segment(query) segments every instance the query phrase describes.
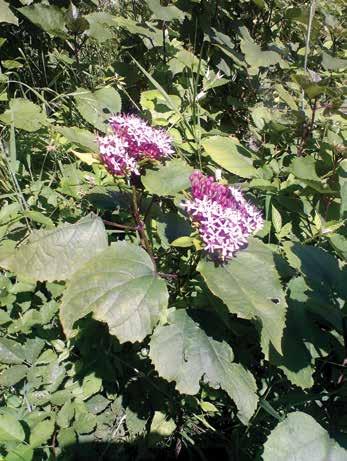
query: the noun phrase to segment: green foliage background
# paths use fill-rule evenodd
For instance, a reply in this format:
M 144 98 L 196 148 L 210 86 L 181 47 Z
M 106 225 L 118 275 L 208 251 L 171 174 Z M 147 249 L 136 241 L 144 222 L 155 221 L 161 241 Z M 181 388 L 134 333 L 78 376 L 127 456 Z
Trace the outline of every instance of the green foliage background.
M 186 459 L 336 461 L 347 460 L 346 377 L 347 332 L 346 235 L 347 192 L 346 125 L 346 3 L 342 0 L 287 1 L 283 0 L 67 1 L 0 0 L 0 201 L 0 458 L 9 461 L 93 459 Z M 197 235 L 179 204 L 189 191 L 189 176 L 195 168 L 213 176 L 221 168 L 223 181 L 239 186 L 251 201 L 264 211 L 265 226 L 235 258 L 218 268 L 203 255 Z M 150 254 L 143 249 L 135 226 L 130 187 L 126 180 L 112 177 L 98 161 L 96 135 L 106 132 L 109 115 L 120 111 L 140 114 L 154 125 L 166 128 L 173 137 L 176 155 L 164 165 L 148 166 L 136 189 L 136 199 L 146 230 Z

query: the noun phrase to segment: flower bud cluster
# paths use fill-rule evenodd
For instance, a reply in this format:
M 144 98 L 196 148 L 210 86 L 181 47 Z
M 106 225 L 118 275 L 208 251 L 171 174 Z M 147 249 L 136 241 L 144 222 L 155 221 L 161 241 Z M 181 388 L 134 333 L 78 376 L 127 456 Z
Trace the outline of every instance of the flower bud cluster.
M 103 137 L 99 137 L 98 141 L 101 160 L 112 174 L 119 176 L 123 176 L 132 173 L 139 175 L 139 162 L 144 159 L 160 161 L 169 157 L 174 152 L 171 142 L 171 138 L 164 129 L 150 127 L 146 121 L 135 115 L 117 115 L 109 119 L 109 124 L 112 129 L 113 134 Z
M 231 259 L 237 251 L 243 248 L 247 245 L 248 239 L 251 235 L 261 229 L 263 225 L 263 220 L 260 211 L 246 200 L 239 189 L 220 184 L 211 177 L 204 176 L 200 171 L 195 171 L 190 178 L 192 199 L 185 202 L 183 206 L 198 229 L 206 251 L 221 260 Z

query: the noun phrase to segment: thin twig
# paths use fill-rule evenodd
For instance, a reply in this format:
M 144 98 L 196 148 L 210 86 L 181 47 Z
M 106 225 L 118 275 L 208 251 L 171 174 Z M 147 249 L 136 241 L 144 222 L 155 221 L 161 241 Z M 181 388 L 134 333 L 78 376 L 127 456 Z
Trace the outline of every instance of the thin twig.
M 103 223 L 110 226 L 126 230 L 136 231 L 139 229 L 135 226 L 132 226 L 124 225 L 116 223 L 106 220 L 103 219 Z

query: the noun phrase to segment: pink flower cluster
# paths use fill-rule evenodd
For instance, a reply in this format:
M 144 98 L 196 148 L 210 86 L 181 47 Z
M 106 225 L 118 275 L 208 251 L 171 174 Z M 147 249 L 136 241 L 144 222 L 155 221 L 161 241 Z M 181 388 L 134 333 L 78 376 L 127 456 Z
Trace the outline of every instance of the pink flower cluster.
M 167 158 L 174 152 L 171 143 L 171 139 L 164 129 L 150 127 L 146 121 L 135 115 L 117 115 L 109 119 L 109 124 L 113 130 L 113 134 L 103 137 L 99 137 L 98 141 L 101 160 L 112 174 L 119 176 L 123 176 L 132 173 L 139 175 L 139 162 L 144 159 L 153 160 L 161 160 Z
M 239 189 L 226 186 L 214 181 L 213 177 L 204 176 L 200 171 L 196 171 L 190 176 L 191 184 L 192 200 L 187 201 L 182 205 L 187 211 L 191 218 L 198 228 L 199 233 L 207 251 L 219 259 L 224 260 L 232 258 L 236 252 L 246 246 L 250 235 L 262 228 L 263 224 L 263 220 L 260 211 L 246 200 Z

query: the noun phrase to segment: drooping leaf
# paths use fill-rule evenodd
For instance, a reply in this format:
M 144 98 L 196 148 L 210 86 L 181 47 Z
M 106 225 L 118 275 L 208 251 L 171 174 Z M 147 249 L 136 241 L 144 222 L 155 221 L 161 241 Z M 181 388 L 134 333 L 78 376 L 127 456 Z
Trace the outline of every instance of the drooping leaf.
M 248 157 L 246 149 L 239 145 L 229 138 L 221 136 L 213 136 L 203 139 L 202 145 L 206 152 L 212 159 L 215 163 L 232 173 L 243 178 L 257 177 L 258 173 L 256 169 L 253 165 L 252 159 Z
M 81 268 L 72 278 L 63 297 L 60 313 L 60 318 L 66 335 L 71 336 L 74 323 L 81 318 L 92 312 L 94 318 L 108 324 L 110 333 L 116 336 L 121 343 L 128 341 L 134 342 L 143 340 L 150 333 L 161 317 L 165 315 L 168 297 L 166 283 L 156 275 L 151 259 L 146 252 L 137 246 L 126 242 L 118 242 L 102 253 L 95 257 Z
M 13 364 L 21 364 L 25 360 L 25 356 L 23 346 L 19 343 L 13 340 L 8 338 L 0 337 L 0 363 Z
M 174 159 L 161 166 L 156 170 L 147 170 L 146 175 L 142 176 L 142 182 L 148 192 L 162 196 L 173 196 L 183 190 L 188 188 L 190 184 L 189 177 L 193 173 L 193 168 L 187 164 L 184 160 L 178 159 Z
M 90 215 L 73 224 L 64 224 L 52 230 L 42 230 L 33 232 L 26 243 L 21 246 L 8 256 L 0 261 L 1 266 L 25 278 L 33 280 L 44 281 L 66 280 L 84 264 L 90 259 L 107 247 L 107 238 L 104 226 L 101 219 L 92 215 Z
M 0 443 L 13 442 L 22 442 L 25 438 L 25 434 L 23 428 L 19 422 L 14 416 L 7 414 L 4 415 L 0 414 Z
M 47 119 L 46 115 L 37 104 L 23 98 L 14 98 L 10 100 L 9 107 L 4 113 L 0 114 L 0 121 L 8 125 L 12 125 L 13 124 L 15 128 L 22 129 L 29 132 L 33 132 L 38 130 L 47 123 Z
M 201 378 L 212 387 L 224 389 L 235 402 L 242 422 L 247 423 L 256 409 L 258 400 L 256 384 L 252 374 L 245 369 L 239 364 L 233 362 L 234 356 L 231 347 L 225 342 L 219 342 L 208 336 L 191 318 L 184 310 L 179 310 L 169 314 L 169 324 L 157 327 L 152 336 L 150 344 L 150 357 L 159 375 L 169 381 L 175 381 L 177 390 L 183 393 L 194 395 L 199 391 Z
M 37 3 L 30 6 L 26 6 L 18 9 L 21 13 L 37 26 L 41 28 L 50 35 L 54 37 L 55 36 L 65 38 L 67 33 L 66 24 L 66 11 L 54 5 L 48 5 L 41 3 Z
M 83 118 L 89 123 L 101 131 L 105 132 L 107 128 L 105 121 L 113 114 L 120 112 L 121 108 L 121 99 L 118 92 L 113 88 L 108 86 L 97 90 L 93 92 L 83 88 L 76 88 L 75 97 L 77 108 Z
M 251 238 L 248 248 L 238 252 L 234 258 L 223 265 L 216 267 L 212 261 L 201 261 L 197 268 L 204 278 L 210 290 L 223 301 L 231 312 L 236 314 L 241 318 L 258 320 L 261 326 L 261 343 L 265 357 L 269 356 L 270 342 L 280 354 L 281 352 L 281 341 L 285 324 L 286 304 L 278 273 L 275 267 L 273 253 L 264 243 Z
M 9 7 L 8 3 L 3 0 L 0 0 L 0 23 L 6 23 L 13 24 L 18 26 L 18 20 L 16 16 L 14 15 Z
M 82 129 L 77 127 L 73 127 L 55 126 L 54 129 L 61 134 L 71 142 L 79 145 L 86 148 L 92 152 L 96 152 L 97 148 L 96 135 L 86 129 Z
M 319 424 L 315 420 L 312 416 L 302 412 L 294 412 L 289 414 L 285 420 L 279 423 L 271 433 L 264 445 L 263 461 L 288 461 L 292 459 L 296 461 L 306 461 L 312 459 L 316 461 L 345 461 L 347 458 L 347 451 L 338 445 L 334 440 L 330 439 L 328 432 Z

